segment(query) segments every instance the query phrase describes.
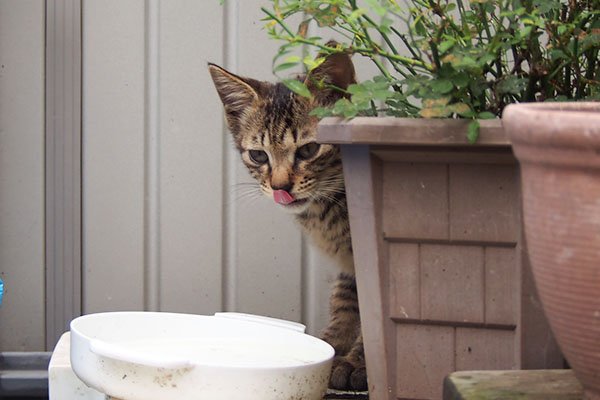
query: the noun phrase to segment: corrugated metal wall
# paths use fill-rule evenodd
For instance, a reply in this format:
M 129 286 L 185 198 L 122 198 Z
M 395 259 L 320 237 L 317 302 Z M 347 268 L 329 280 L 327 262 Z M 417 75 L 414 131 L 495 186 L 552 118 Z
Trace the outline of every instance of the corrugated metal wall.
M 250 179 L 233 150 L 223 122 L 221 105 L 207 73 L 207 62 L 215 62 L 239 73 L 266 80 L 273 79 L 269 67 L 277 44 L 267 40 L 261 21 L 260 1 L 228 1 L 224 7 L 216 1 L 179 0 L 175 1 L 84 1 L 83 14 L 83 211 L 83 309 L 85 313 L 109 310 L 142 309 L 211 314 L 222 309 L 256 313 L 304 322 L 316 333 L 326 322 L 329 285 L 336 272 L 329 262 L 306 245 L 292 219 L 268 200 L 244 197 Z
M 83 313 L 116 310 L 157 310 L 209 314 L 224 310 L 255 313 L 304 322 L 312 333 L 318 333 L 327 321 L 329 288 L 338 270 L 305 241 L 291 217 L 266 198 L 248 196 L 246 183 L 251 180 L 239 161 L 223 123 L 222 109 L 206 68 L 209 61 L 257 79 L 272 80 L 271 59 L 278 45 L 266 38 L 260 6 L 269 2 L 256 0 L 229 0 L 222 7 L 217 0 L 84 0 L 82 6 L 82 267 L 81 302 Z M 0 0 L 0 56 L 3 62 L 0 77 L 0 276 L 6 283 L 6 293 L 0 313 L 0 351 L 44 349 L 46 313 L 59 312 L 45 309 L 44 217 L 44 0 Z
M 225 310 L 260 314 L 304 322 L 310 333 L 317 334 L 327 322 L 329 291 L 338 269 L 307 242 L 289 215 L 265 198 L 247 195 L 250 179 L 233 147 L 223 121 L 221 104 L 207 72 L 207 62 L 214 62 L 240 74 L 272 81 L 271 63 L 278 44 L 268 39 L 263 27 L 261 5 L 269 5 L 269 0 L 228 0 L 222 7 L 217 0 L 83 0 L 81 7 L 82 44 L 81 115 L 82 147 L 81 308 L 83 313 L 117 310 L 156 310 L 208 314 Z M 77 306 L 80 298 L 77 284 L 63 292 L 45 293 L 44 282 L 53 289 L 51 265 L 44 264 L 45 242 L 52 238 L 53 248 L 68 239 L 44 237 L 44 144 L 44 105 L 45 12 L 46 0 L 0 0 L 0 54 L 2 65 L 0 79 L 0 276 L 6 283 L 6 294 L 0 313 L 0 351 L 51 349 L 55 331 L 43 321 L 60 321 L 61 310 L 46 309 L 45 295 L 73 296 L 57 304 Z M 365 63 L 357 69 L 363 78 L 369 74 Z M 53 21 L 64 23 L 59 14 Z
M 44 123 L 44 2 L 40 0 L 0 0 L 0 277 L 5 283 L 5 293 L 0 312 L 0 351 L 17 350 L 35 350 L 44 348 Z

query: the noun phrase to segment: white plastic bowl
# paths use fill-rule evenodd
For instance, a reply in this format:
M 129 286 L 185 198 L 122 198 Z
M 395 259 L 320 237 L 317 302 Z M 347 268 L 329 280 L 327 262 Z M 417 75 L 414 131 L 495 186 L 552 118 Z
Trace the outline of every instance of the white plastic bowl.
M 321 340 L 303 333 L 305 326 L 285 321 L 251 315 L 228 313 L 204 316 L 186 314 L 143 312 L 115 312 L 85 315 L 71 321 L 71 361 L 74 372 L 86 384 L 105 394 L 126 400 L 193 399 L 230 400 L 236 398 L 264 400 L 275 399 L 321 399 L 326 391 L 334 350 L 330 345 Z

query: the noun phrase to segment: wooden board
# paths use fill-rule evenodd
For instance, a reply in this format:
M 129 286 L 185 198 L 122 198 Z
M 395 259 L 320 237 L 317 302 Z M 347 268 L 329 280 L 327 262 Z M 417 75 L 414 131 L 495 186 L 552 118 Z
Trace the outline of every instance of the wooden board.
M 519 371 L 466 371 L 456 372 L 448 376 L 444 382 L 444 400 L 502 399 L 507 400 L 517 399 L 522 400 L 583 400 L 583 389 L 571 370 L 523 370 Z

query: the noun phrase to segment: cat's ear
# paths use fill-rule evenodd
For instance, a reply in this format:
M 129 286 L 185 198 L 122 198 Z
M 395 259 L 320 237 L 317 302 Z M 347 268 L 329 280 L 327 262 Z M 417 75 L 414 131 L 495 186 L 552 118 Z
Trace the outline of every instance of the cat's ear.
M 252 107 L 259 98 L 263 90 L 263 83 L 253 79 L 237 76 L 214 64 L 210 63 L 208 65 L 209 71 L 216 89 L 223 104 L 226 118 L 229 128 L 235 132 L 239 126 L 240 118 L 244 112 Z
M 318 105 L 325 106 L 331 105 L 341 98 L 345 96 L 343 92 L 334 88 L 335 87 L 346 90 L 348 86 L 356 82 L 356 75 L 354 67 L 349 54 L 344 53 L 335 53 L 327 56 L 323 62 L 309 73 L 304 83 L 311 92 Z M 327 45 L 334 48 L 338 43 L 330 42 Z M 317 58 L 323 57 L 323 54 L 319 54 Z

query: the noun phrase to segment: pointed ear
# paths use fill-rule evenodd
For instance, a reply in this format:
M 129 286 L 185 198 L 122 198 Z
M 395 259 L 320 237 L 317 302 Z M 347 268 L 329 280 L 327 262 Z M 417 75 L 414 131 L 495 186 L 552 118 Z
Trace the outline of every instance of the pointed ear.
M 237 132 L 240 122 L 240 118 L 249 107 L 253 106 L 254 102 L 258 100 L 263 89 L 262 83 L 253 79 L 237 76 L 214 64 L 210 63 L 208 65 L 209 71 L 216 89 L 223 104 L 227 123 L 232 132 Z
M 331 85 L 345 90 L 350 85 L 357 82 L 354 66 L 349 55 L 345 53 L 335 53 L 327 56 L 323 63 L 310 72 L 305 80 L 305 84 L 311 92 L 317 103 L 322 106 L 327 106 L 333 104 L 339 99 L 346 96 L 343 92 L 327 86 Z M 335 42 L 331 42 L 326 45 L 333 47 L 337 45 Z M 318 57 L 324 56 L 320 53 Z

